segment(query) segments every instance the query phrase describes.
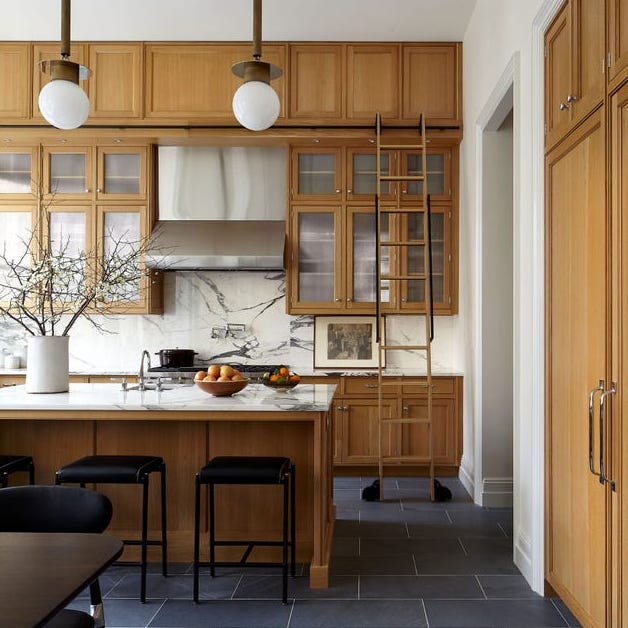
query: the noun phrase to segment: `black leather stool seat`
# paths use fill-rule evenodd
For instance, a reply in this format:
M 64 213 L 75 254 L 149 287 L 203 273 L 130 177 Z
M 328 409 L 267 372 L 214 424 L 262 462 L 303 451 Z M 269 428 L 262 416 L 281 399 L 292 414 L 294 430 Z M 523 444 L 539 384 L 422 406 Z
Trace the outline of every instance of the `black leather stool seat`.
M 214 458 L 199 471 L 199 480 L 201 484 L 213 483 L 218 484 L 280 484 L 290 468 L 290 459 L 283 457 L 256 457 L 220 456 Z
M 12 473 L 24 471 L 29 473 L 29 478 L 30 484 L 34 484 L 34 464 L 31 456 L 11 455 L 0 455 L 0 487 L 6 487 L 8 483 L 8 475 Z
M 89 483 L 141 483 L 143 477 L 152 472 L 159 471 L 164 459 L 154 456 L 97 455 L 95 456 L 86 456 L 60 468 L 57 473 L 58 482 Z
M 199 602 L 199 588 L 200 566 L 210 566 L 210 575 L 215 577 L 215 567 L 239 566 L 245 564 L 250 567 L 266 567 L 270 566 L 282 568 L 282 601 L 287 604 L 287 584 L 288 566 L 295 577 L 296 526 L 295 483 L 295 467 L 288 457 L 240 456 L 217 456 L 212 459 L 196 474 L 195 493 L 195 517 L 193 571 L 193 600 Z M 215 520 L 215 500 L 214 489 L 215 485 L 277 485 L 283 487 L 282 540 L 266 540 L 216 539 Z M 208 485 L 209 526 L 209 561 L 200 561 L 200 533 L 201 485 Z M 282 560 L 275 562 L 246 562 L 255 546 L 282 547 Z M 216 547 L 237 546 L 246 548 L 239 561 L 217 561 L 215 554 Z
M 45 628 L 95 628 L 96 624 L 91 616 L 84 612 L 66 609 L 64 609 L 42 626 Z
M 148 545 L 161 546 L 162 552 L 162 575 L 167 577 L 166 492 L 166 466 L 162 457 L 141 455 L 91 455 L 76 460 L 58 469 L 55 480 L 55 484 L 77 483 L 84 487 L 87 484 L 138 484 L 142 486 L 142 520 L 141 539 L 121 539 L 125 545 L 141 545 L 141 557 L 139 563 L 129 562 L 125 564 L 139 564 L 141 568 L 140 587 L 140 601 L 146 603 L 147 549 Z M 161 540 L 149 540 L 148 535 L 149 475 L 154 472 L 160 473 L 161 479 Z

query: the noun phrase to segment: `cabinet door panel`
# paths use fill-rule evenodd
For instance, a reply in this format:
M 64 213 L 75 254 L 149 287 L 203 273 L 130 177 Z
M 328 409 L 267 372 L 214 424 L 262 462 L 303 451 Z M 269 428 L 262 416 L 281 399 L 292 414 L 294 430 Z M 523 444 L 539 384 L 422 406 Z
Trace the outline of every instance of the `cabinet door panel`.
M 92 73 L 87 84 L 88 93 L 90 100 L 90 118 L 137 118 L 141 116 L 142 112 L 143 80 L 144 76 L 143 69 L 142 44 L 138 43 L 115 44 L 111 43 L 89 44 L 89 62 Z
M 419 44 L 419 45 L 403 45 L 403 85 L 402 116 L 403 120 L 418 120 L 422 112 L 431 124 L 456 125 L 460 123 L 462 116 L 461 109 L 459 48 L 458 44 Z
M 342 154 L 340 149 L 326 148 L 319 149 L 292 149 L 292 160 L 291 195 L 293 199 L 309 200 L 332 200 L 338 203 L 342 197 Z
M 251 58 L 250 46 L 240 45 L 166 45 L 159 45 L 147 45 L 146 50 L 146 102 L 145 109 L 147 117 L 220 120 L 237 125 L 232 110 L 233 95 L 243 81 L 231 72 L 232 64 Z M 263 48 L 263 60 L 285 68 L 285 48 L 281 45 L 270 45 Z M 284 79 L 280 78 L 272 81 L 271 85 L 277 92 L 282 105 L 280 117 L 284 117 Z
M 110 199 L 129 199 L 133 200 L 146 198 L 147 188 L 147 149 L 143 147 L 100 147 L 98 151 L 98 177 L 97 196 L 99 200 Z
M 601 378 L 606 380 L 608 301 L 606 274 L 608 244 L 607 239 L 608 228 L 605 187 L 605 141 L 604 114 L 599 110 L 548 155 L 546 162 L 546 434 L 546 579 L 586 626 L 606 626 L 606 490 L 589 470 L 589 440 L 588 395 Z M 599 451 L 599 444 L 593 442 L 594 451 Z
M 71 257 L 76 257 L 83 253 L 92 252 L 92 238 L 91 207 L 74 207 L 64 206 L 62 207 L 49 207 L 47 211 L 47 236 L 52 252 Z
M 24 148 L 0 149 L 0 199 L 5 200 L 17 199 L 22 200 L 35 200 L 37 193 L 38 168 L 37 163 L 37 149 L 29 147 Z
M 29 81 L 30 51 L 29 43 L 2 43 L 0 47 L 0 84 L 2 88 L 0 92 L 0 118 L 7 118 L 12 120 L 25 119 L 29 117 L 30 109 L 30 85 Z
M 381 114 L 383 119 L 399 119 L 399 45 L 348 45 L 347 50 L 347 119 L 374 121 L 377 111 Z
M 44 147 L 43 154 L 43 170 L 44 194 L 58 200 L 66 199 L 91 198 L 93 193 L 92 148 L 77 147 L 55 148 Z
M 342 45 L 334 45 L 305 44 L 290 46 L 290 98 L 289 117 L 299 119 L 304 118 L 334 120 L 342 120 L 344 113 L 343 79 L 344 53 Z
M 628 76 L 628 0 L 609 0 L 609 47 L 611 58 L 611 63 L 609 71 L 609 78 L 618 83 Z

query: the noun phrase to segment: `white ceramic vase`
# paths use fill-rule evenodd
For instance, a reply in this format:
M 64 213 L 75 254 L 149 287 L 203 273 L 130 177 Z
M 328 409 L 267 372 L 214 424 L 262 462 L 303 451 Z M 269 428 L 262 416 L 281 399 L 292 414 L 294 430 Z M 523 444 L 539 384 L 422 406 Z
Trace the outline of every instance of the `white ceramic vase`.
M 54 393 L 65 392 L 69 390 L 69 336 L 33 336 L 28 339 L 27 358 L 27 370 L 25 387 L 26 393 Z

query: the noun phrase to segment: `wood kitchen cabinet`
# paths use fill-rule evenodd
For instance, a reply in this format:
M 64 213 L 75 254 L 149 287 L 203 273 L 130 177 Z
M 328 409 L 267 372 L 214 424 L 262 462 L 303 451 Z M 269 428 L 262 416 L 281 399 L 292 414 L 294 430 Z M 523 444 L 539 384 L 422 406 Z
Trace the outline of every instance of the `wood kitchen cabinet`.
M 545 120 L 546 130 L 545 141 L 547 150 L 552 146 L 602 102 L 605 88 L 605 68 L 606 64 L 604 0 L 568 0 L 557 15 L 545 34 Z M 579 54 L 584 45 L 587 50 L 587 54 Z
M 38 147 L 30 145 L 18 146 L 0 147 L 0 203 L 17 201 L 26 202 L 36 202 L 38 195 L 37 182 L 39 178 L 39 157 Z
M 251 60 L 251 44 L 229 44 L 165 43 L 161 44 L 147 44 L 145 50 L 146 75 L 145 84 L 145 115 L 147 119 L 190 120 L 200 123 L 204 121 L 232 125 L 237 123 L 232 111 L 232 96 L 242 83 L 242 79 L 230 72 L 233 64 L 245 60 Z M 286 71 L 286 45 L 264 43 L 262 60 L 276 65 Z M 285 75 L 271 82 L 278 95 L 281 105 L 280 118 L 285 117 L 286 105 L 285 88 L 286 80 Z
M 608 0 L 608 44 L 609 54 L 608 65 L 609 81 L 613 87 L 620 85 L 622 81 L 628 77 L 628 0 Z
M 143 46 L 140 42 L 122 43 L 109 42 L 89 44 L 88 50 L 90 77 L 84 84 L 90 100 L 89 120 L 118 119 L 132 120 L 140 118 L 143 113 L 144 76 L 143 65 Z
M 343 376 L 334 399 L 334 417 L 336 433 L 336 443 L 334 461 L 335 470 L 340 473 L 364 472 L 364 468 L 375 469 L 378 463 L 378 415 L 377 378 L 370 376 Z M 433 381 L 433 398 L 434 460 L 439 474 L 455 475 L 460 464 L 462 452 L 462 377 L 434 376 Z M 420 418 L 426 414 L 427 394 L 416 378 L 406 377 L 385 377 L 389 384 L 384 390 L 384 416 L 392 417 L 405 416 L 409 418 Z M 428 446 L 427 426 L 395 424 L 383 427 L 384 455 L 427 456 Z M 386 469 L 390 472 L 416 471 L 417 463 L 402 463 L 386 462 Z M 398 386 L 391 385 L 396 381 Z
M 5 119 L 14 123 L 27 120 L 30 115 L 31 92 L 30 87 L 31 46 L 27 43 L 2 42 L 0 46 L 0 119 Z

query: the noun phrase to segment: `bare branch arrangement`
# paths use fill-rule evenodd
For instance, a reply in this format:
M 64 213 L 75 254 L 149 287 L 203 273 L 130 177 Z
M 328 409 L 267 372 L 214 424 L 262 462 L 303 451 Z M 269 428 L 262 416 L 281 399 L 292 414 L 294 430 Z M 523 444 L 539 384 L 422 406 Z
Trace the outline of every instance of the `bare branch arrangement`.
M 119 311 L 121 304 L 136 301 L 144 288 L 150 272 L 142 263 L 148 240 L 127 239 L 126 235 L 108 234 L 105 242 L 90 251 L 74 251 L 69 238 L 53 244 L 41 242 L 36 232 L 31 232 L 30 237 L 23 241 L 18 254 L 8 254 L 6 244 L 0 254 L 0 317 L 5 317 L 17 323 L 31 335 L 67 335 L 78 319 L 83 317 L 101 331 L 106 331 L 94 316 L 110 313 L 114 308 Z

